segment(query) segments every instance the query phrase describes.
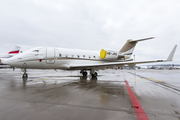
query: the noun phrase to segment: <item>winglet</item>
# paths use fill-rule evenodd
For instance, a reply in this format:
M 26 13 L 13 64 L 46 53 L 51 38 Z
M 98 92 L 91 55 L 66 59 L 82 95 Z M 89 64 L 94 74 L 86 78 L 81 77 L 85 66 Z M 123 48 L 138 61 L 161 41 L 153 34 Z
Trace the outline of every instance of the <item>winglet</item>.
M 174 56 L 175 50 L 176 52 L 177 45 L 175 45 L 175 46 L 168 57 L 166 61 L 172 61 Z

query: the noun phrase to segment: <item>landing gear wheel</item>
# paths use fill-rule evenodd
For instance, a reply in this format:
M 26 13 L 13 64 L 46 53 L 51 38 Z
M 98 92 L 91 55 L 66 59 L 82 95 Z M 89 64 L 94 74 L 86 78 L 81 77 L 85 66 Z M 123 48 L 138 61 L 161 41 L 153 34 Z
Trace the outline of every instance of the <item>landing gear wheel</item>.
M 82 72 L 83 76 L 87 76 L 87 72 L 83 72 L 83 74 Z
M 24 73 L 22 77 L 23 78 L 27 78 L 28 76 L 28 74 Z
M 96 71 L 94 74 L 91 74 L 93 78 L 94 77 L 98 77 L 96 76 L 98 75 Z

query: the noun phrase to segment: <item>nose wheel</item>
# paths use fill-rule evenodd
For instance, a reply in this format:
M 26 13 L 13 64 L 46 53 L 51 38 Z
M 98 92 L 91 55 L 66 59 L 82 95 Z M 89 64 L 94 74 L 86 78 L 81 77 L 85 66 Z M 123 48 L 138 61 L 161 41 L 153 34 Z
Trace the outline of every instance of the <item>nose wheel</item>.
M 23 78 L 28 78 L 28 74 L 26 73 L 24 73 L 22 77 Z
M 22 76 L 22 78 L 28 78 L 28 74 L 25 72 L 27 72 L 26 69 L 22 69 L 22 73 L 23 71 L 24 73 Z

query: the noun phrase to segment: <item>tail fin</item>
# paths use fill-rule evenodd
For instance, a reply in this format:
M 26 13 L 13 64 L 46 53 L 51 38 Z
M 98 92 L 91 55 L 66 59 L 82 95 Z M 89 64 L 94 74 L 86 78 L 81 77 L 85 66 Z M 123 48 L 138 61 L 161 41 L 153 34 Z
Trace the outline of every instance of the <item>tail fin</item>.
M 8 53 L 11 57 L 12 56 L 19 53 L 20 51 L 20 47 L 19 46 L 15 46 L 15 48 Z
M 132 39 L 128 40 L 127 41 L 124 46 L 123 46 L 119 52 L 120 53 L 122 53 L 126 55 L 126 58 L 130 58 L 132 54 L 137 43 L 137 42 L 147 40 L 152 39 L 155 37 L 152 37 L 143 39 L 135 40 L 130 40 Z

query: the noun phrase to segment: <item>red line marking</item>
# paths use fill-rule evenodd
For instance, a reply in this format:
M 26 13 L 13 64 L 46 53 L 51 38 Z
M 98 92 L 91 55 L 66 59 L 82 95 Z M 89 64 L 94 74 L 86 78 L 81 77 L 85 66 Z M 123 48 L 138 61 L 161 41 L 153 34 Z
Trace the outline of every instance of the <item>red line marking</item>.
M 149 120 L 145 112 L 142 107 L 137 98 L 133 92 L 127 81 L 124 76 L 122 72 L 122 74 L 123 75 L 126 85 L 126 87 L 128 91 L 132 104 L 135 112 L 138 120 Z

